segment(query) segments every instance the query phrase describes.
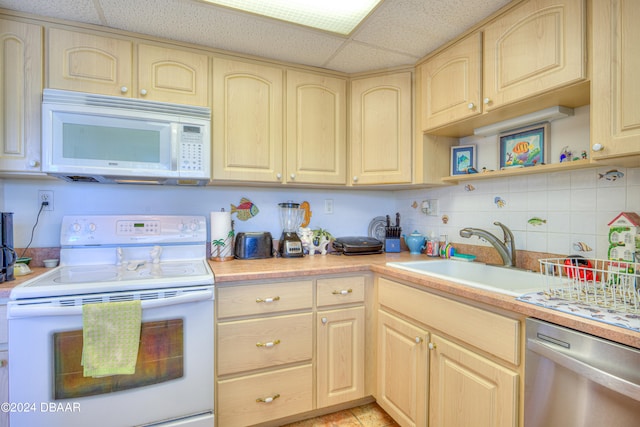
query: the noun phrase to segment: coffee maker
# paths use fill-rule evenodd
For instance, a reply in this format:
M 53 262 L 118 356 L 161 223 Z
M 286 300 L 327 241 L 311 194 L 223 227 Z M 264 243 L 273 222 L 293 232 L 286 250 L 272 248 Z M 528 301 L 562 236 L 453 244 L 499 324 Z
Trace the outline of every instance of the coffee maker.
M 2 212 L 0 215 L 0 227 L 1 237 L 0 241 L 1 245 L 0 256 L 0 281 L 10 281 L 15 279 L 14 272 L 14 267 L 17 257 L 14 248 L 13 225 L 13 213 L 7 212 Z

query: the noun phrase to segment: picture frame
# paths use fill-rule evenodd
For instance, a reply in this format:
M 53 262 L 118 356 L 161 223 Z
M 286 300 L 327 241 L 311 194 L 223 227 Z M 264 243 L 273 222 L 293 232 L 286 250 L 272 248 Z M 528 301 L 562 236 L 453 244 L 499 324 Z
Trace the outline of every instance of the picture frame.
M 505 169 L 515 167 L 530 167 L 545 163 L 548 151 L 550 141 L 549 134 L 549 123 L 547 122 L 501 133 L 499 137 L 500 145 L 499 153 L 500 159 L 499 158 L 500 169 Z
M 451 146 L 451 175 L 462 175 L 470 173 L 476 173 L 477 163 L 476 146 L 472 144 L 470 145 Z

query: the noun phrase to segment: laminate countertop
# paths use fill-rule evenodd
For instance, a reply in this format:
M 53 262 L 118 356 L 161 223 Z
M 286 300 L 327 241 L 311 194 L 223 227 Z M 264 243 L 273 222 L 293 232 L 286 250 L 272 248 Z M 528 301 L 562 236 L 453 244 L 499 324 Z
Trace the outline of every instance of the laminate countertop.
M 349 256 L 328 254 L 324 255 L 306 256 L 302 258 L 275 258 L 252 260 L 209 261 L 217 284 L 236 282 L 287 279 L 330 274 L 365 273 L 370 272 L 412 284 L 443 295 L 471 301 L 526 316 L 536 318 L 638 348 L 640 348 L 640 333 L 629 329 L 519 301 L 511 296 L 457 284 L 452 282 L 386 266 L 386 262 L 396 262 L 437 259 L 421 255 L 412 255 L 407 252 L 373 255 Z M 0 299 L 6 300 L 12 288 L 49 270 L 35 267 L 30 275 L 17 277 L 14 281 L 0 283 Z
M 371 272 L 415 285 L 440 294 L 453 296 L 516 313 L 528 317 L 533 317 L 631 346 L 640 349 L 640 333 L 621 327 L 516 300 L 515 297 L 494 292 L 457 284 L 452 282 L 386 266 L 386 262 L 397 262 L 438 259 L 420 255 L 412 255 L 408 252 L 361 256 L 327 255 L 306 256 L 302 258 L 275 258 L 254 260 L 210 261 L 210 265 L 214 273 L 216 283 L 221 284 L 232 282 L 286 279 L 317 275 L 354 273 L 359 272 Z

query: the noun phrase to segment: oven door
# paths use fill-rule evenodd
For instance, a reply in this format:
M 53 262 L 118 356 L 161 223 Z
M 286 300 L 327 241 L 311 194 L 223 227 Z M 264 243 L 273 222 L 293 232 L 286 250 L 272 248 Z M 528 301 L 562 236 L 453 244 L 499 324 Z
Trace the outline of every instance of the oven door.
M 10 411 L 11 427 L 88 425 L 97 426 L 136 426 L 140 425 L 187 426 L 213 425 L 214 339 L 213 332 L 214 294 L 212 285 L 181 291 L 164 290 L 156 293 L 163 296 L 148 300 L 141 298 L 141 293 L 147 298 L 153 291 L 138 292 L 133 298 L 142 300 L 141 342 L 135 374 L 109 376 L 98 378 L 84 377 L 81 365 L 82 349 L 82 302 L 88 299 L 95 301 L 95 296 L 53 298 L 8 302 L 10 402 L 4 410 Z M 72 299 L 80 303 L 66 307 L 64 302 Z M 102 300 L 109 301 L 109 294 L 101 294 Z M 119 292 L 117 298 L 132 298 Z

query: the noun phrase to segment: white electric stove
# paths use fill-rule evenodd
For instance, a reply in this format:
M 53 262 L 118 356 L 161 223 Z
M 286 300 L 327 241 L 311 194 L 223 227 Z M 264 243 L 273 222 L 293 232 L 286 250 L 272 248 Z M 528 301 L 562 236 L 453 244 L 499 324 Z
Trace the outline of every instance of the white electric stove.
M 61 249 L 60 266 L 13 288 L 7 306 L 9 341 L 9 387 L 11 404 L 8 408 L 12 427 L 90 425 L 98 427 L 128 427 L 134 425 L 161 425 L 165 427 L 211 427 L 214 423 L 213 367 L 214 363 L 214 276 L 206 260 L 206 219 L 202 216 L 125 215 L 121 216 L 68 216 L 63 218 L 60 236 Z M 82 364 L 83 342 L 83 305 L 140 300 L 142 316 L 139 353 L 134 374 L 97 377 L 84 377 Z

